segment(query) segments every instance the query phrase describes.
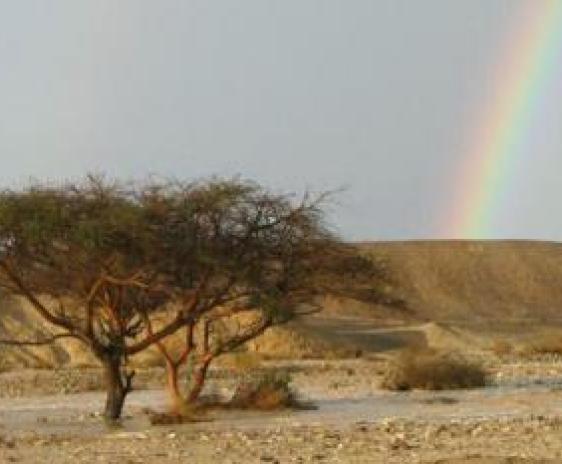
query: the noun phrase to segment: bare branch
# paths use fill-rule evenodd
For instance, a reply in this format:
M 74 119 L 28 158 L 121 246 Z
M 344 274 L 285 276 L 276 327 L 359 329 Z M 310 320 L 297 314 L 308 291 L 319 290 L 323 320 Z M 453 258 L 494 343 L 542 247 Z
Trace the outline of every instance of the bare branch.
M 74 333 L 80 338 L 85 339 L 84 335 L 76 332 L 78 332 L 77 328 L 67 319 L 53 315 L 35 296 L 25 285 L 21 279 L 17 275 L 3 260 L 0 260 L 0 266 L 4 271 L 6 275 L 13 283 L 27 300 L 31 303 L 34 308 L 41 316 L 54 325 L 64 328 Z

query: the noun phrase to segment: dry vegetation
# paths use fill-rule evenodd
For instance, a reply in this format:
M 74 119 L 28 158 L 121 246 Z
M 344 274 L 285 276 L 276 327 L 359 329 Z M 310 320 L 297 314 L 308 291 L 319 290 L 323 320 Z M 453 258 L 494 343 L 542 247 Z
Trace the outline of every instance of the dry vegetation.
M 562 355 L 562 332 L 551 329 L 541 332 L 535 335 L 524 344 L 521 354 L 525 356 L 531 356 L 551 354 L 558 355 Z
M 229 403 L 230 407 L 245 409 L 269 410 L 298 407 L 299 405 L 296 395 L 290 385 L 291 379 L 289 373 L 282 371 L 270 371 L 254 375 L 249 376 L 238 385 Z
M 432 350 L 416 350 L 409 349 L 402 351 L 389 366 L 383 378 L 381 385 L 384 389 L 395 390 L 408 390 L 415 389 L 436 390 L 470 388 L 482 387 L 486 385 L 486 372 L 478 365 L 468 361 L 457 355 L 453 355 Z

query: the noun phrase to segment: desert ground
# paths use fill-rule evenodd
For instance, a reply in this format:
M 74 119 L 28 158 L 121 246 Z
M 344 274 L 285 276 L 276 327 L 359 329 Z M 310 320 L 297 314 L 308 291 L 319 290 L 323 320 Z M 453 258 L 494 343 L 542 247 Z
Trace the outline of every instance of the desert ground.
M 163 389 L 164 373 L 154 352 L 145 353 L 137 362 L 135 389 L 128 398 L 122 423 L 109 428 L 100 417 L 104 399 L 101 371 L 75 346 L 63 343 L 43 348 L 3 348 L 0 378 L 0 462 L 105 463 L 204 463 L 301 462 L 384 463 L 529 464 L 562 462 L 562 325 L 557 317 L 562 303 L 562 254 L 556 244 L 502 243 L 442 243 L 364 244 L 365 251 L 383 259 L 390 277 L 389 290 L 405 303 L 398 308 L 328 299 L 323 312 L 269 333 L 247 346 L 247 351 L 227 356 L 213 367 L 204 396 L 227 399 L 249 371 L 283 371 L 291 375 L 291 386 L 306 407 L 271 411 L 211 409 L 195 415 L 192 422 L 172 425 L 152 425 L 150 418 L 154 411 L 166 411 L 167 399 Z M 392 391 L 382 388 L 385 377 L 404 349 L 414 352 L 428 350 L 457 354 L 483 368 L 487 375 L 485 388 L 461 389 Z M 16 302 L 5 305 L 2 333 L 36 332 L 32 314 Z

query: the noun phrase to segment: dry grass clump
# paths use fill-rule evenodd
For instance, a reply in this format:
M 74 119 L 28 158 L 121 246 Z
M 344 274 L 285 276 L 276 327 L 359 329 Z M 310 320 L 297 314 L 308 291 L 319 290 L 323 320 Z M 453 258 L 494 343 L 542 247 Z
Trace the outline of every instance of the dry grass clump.
M 270 410 L 297 407 L 299 403 L 290 385 L 291 380 L 290 375 L 286 372 L 265 372 L 253 377 L 251 377 L 241 382 L 236 389 L 229 403 L 229 407 L 247 409 Z
M 522 351 L 522 355 L 540 355 L 549 354 L 562 355 L 562 332 L 558 331 L 545 331 L 534 336 L 532 340 L 528 341 L 525 345 Z
M 225 402 L 220 397 L 214 396 L 203 397 L 197 404 L 189 405 L 187 411 L 180 413 L 160 412 L 145 408 L 144 412 L 152 425 L 172 425 L 196 422 L 205 422 L 212 420 L 205 416 L 210 411 L 239 409 L 269 411 L 281 409 L 315 409 L 312 404 L 301 402 L 296 396 L 290 385 L 291 379 L 289 373 L 285 371 L 266 371 L 249 375 L 240 383 L 229 401 Z
M 384 376 L 381 384 L 382 388 L 400 391 L 414 389 L 437 390 L 471 388 L 482 387 L 486 385 L 487 374 L 479 365 L 470 362 L 457 355 L 439 352 L 432 350 L 405 350 L 399 354 L 389 366 Z

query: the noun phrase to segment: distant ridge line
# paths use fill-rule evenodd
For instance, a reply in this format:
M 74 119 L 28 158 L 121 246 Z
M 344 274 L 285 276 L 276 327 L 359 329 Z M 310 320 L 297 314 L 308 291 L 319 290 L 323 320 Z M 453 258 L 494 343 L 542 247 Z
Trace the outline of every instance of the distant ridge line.
M 351 244 L 362 245 L 409 245 L 444 245 L 448 244 L 455 245 L 517 245 L 550 246 L 558 246 L 562 245 L 562 241 L 543 240 L 531 239 L 407 239 L 403 240 L 364 240 L 352 241 Z

